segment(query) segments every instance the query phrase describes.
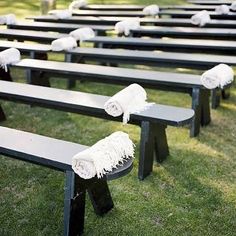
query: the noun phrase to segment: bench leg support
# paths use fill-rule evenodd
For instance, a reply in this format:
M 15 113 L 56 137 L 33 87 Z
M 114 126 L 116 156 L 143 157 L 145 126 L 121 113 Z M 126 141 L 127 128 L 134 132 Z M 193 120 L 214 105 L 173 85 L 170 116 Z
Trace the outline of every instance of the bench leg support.
M 5 121 L 6 119 L 6 117 L 4 112 L 1 106 L 0 107 L 0 121 Z
M 157 124 L 155 124 L 152 130 L 153 130 L 154 134 L 154 153 L 156 161 L 160 163 L 164 161 L 167 157 L 169 155 L 169 151 L 166 134 L 166 127 L 168 126 Z
M 114 203 L 113 203 L 112 199 L 107 183 L 107 181 L 103 179 L 98 179 L 100 180 L 95 181 L 87 190 L 91 201 L 94 208 L 95 213 L 100 216 L 103 215 L 109 211 L 114 207 Z
M 199 134 L 200 130 L 201 114 L 202 111 L 201 106 L 201 93 L 200 89 L 196 88 L 193 88 L 192 93 L 192 108 L 195 112 L 195 115 L 193 119 L 192 120 L 190 130 L 190 137 L 195 137 Z
M 217 88 L 215 89 L 213 89 L 212 92 L 212 109 L 216 109 L 218 106 L 219 108 L 221 95 L 221 90 Z
M 0 68 L 0 79 L 6 81 L 13 81 L 13 80 L 10 74 L 10 70 L 9 67 L 7 72 L 2 68 Z
M 222 91 L 222 98 L 224 99 L 228 99 L 230 96 L 230 88 L 224 88 L 226 89 L 222 89 L 221 93 Z
M 164 161 L 169 154 L 169 151 L 167 142 L 166 133 L 165 131 L 166 127 L 165 125 L 155 124 L 145 121 L 144 120 L 141 124 L 141 133 L 140 150 L 139 165 L 138 176 L 140 180 L 142 180 L 146 177 L 152 172 L 153 168 L 154 155 L 157 162 L 161 162 Z
M 211 120 L 210 111 L 210 103 L 209 105 L 210 91 L 208 90 L 202 90 L 201 93 L 202 93 L 201 110 L 201 125 L 204 126 L 208 125 L 209 124 Z

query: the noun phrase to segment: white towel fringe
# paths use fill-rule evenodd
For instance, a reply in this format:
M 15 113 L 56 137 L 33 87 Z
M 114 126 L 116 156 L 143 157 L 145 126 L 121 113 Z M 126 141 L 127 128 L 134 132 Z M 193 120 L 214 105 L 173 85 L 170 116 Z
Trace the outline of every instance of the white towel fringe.
M 233 69 L 229 66 L 225 64 L 220 64 L 216 66 L 209 70 L 208 70 L 202 74 L 201 79 L 202 82 L 205 87 L 209 89 L 214 89 L 218 87 L 222 88 L 227 85 L 233 82 L 234 78 L 234 73 Z
M 87 0 L 76 0 L 74 1 L 70 4 L 68 8 L 70 9 L 68 10 L 78 9 L 82 7 L 88 6 L 86 5 L 88 4 Z
M 70 36 L 71 36 L 76 39 L 75 40 L 79 41 L 78 40 L 82 41 L 96 37 L 95 36 L 95 32 L 93 31 L 94 30 L 88 27 L 84 27 L 82 28 L 81 28 L 74 30 L 70 32 Z
M 20 61 L 21 57 L 20 52 L 18 49 L 14 48 L 10 48 L 0 52 L 0 67 L 4 69 L 7 73 L 8 69 L 7 65 L 8 66 L 9 65 L 17 62 Z
M 147 15 L 154 16 L 158 15 L 159 11 L 159 6 L 154 4 L 147 6 L 143 9 L 144 14 Z
M 130 114 L 133 113 L 139 113 L 145 110 L 154 104 L 146 102 L 147 96 L 146 91 L 140 85 L 136 84 L 132 84 L 120 91 L 109 99 L 104 105 L 104 108 L 106 112 L 110 115 L 114 117 L 117 117 L 123 114 L 123 124 L 127 124 L 130 118 Z
M 76 174 L 85 179 L 93 178 L 96 174 L 99 179 L 106 174 L 110 172 L 115 168 L 117 168 L 121 165 L 127 160 L 134 157 L 134 145 L 127 134 L 123 132 L 118 131 L 103 139 L 99 141 L 91 147 L 82 152 L 79 153 L 72 158 L 72 168 Z
M 70 37 L 65 37 L 57 39 L 53 41 L 52 40 L 51 47 L 52 51 L 57 51 L 70 50 L 76 47 L 77 47 L 77 43 L 75 39 L 73 37 L 69 36 Z
M 202 10 L 191 17 L 191 23 L 195 25 L 199 25 L 201 27 L 205 25 L 205 24 L 210 22 L 211 19 L 209 14 L 208 11 L 204 10 Z

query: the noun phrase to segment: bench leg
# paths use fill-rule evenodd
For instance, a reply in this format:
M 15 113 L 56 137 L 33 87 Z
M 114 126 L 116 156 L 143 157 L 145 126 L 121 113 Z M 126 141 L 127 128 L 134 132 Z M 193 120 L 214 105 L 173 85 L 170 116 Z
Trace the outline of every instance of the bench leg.
M 6 119 L 6 117 L 4 112 L 1 106 L 0 107 L 0 121 L 5 121 Z
M 208 125 L 209 124 L 211 120 L 210 111 L 209 99 L 210 95 L 210 91 L 208 90 L 203 90 L 201 91 L 202 93 L 201 110 L 201 125 L 204 126 Z
M 167 157 L 169 155 L 169 151 L 166 134 L 166 130 L 167 126 L 165 125 L 155 124 L 152 130 L 153 133 L 154 131 L 154 153 L 156 161 L 160 163 L 164 161 Z
M 220 89 L 216 88 L 217 89 L 213 89 L 212 92 L 212 109 L 217 109 L 215 108 L 219 107 L 220 103 L 221 93 Z
M 83 57 L 78 55 L 76 55 L 66 54 L 65 57 L 65 62 L 81 63 L 84 63 Z M 67 88 L 70 89 L 74 88 L 76 85 L 76 80 L 74 79 L 68 79 Z
M 230 88 L 224 88 L 226 89 L 222 89 L 221 93 L 222 91 L 222 98 L 224 99 L 228 99 L 230 96 Z
M 152 128 L 150 122 L 144 121 L 141 124 L 141 128 L 140 147 L 139 166 L 138 175 L 138 177 L 141 181 L 151 173 L 153 169 L 154 145 L 154 141 L 152 133 Z
M 93 183 L 87 190 L 91 201 L 94 208 L 95 213 L 100 216 L 103 215 L 109 211 L 114 207 L 114 203 L 113 203 L 111 195 L 108 187 L 107 182 L 105 179 L 99 179 Z
M 80 187 L 78 179 L 76 175 L 71 171 L 67 171 L 66 174 L 65 198 L 64 201 L 64 236 L 75 236 L 83 234 L 84 226 L 85 204 L 85 198 L 86 190 L 84 189 L 80 189 Z
M 202 98 L 201 97 L 201 90 L 197 88 L 193 88 L 192 93 L 192 109 L 194 110 L 195 114 L 194 118 L 192 120 L 190 128 L 190 137 L 194 137 L 198 135 L 200 131 L 201 113 L 202 112 L 201 105 Z
M 10 70 L 9 67 L 7 72 L 2 68 L 0 68 L 0 79 L 4 80 L 5 81 L 13 81 L 13 80 L 10 74 Z

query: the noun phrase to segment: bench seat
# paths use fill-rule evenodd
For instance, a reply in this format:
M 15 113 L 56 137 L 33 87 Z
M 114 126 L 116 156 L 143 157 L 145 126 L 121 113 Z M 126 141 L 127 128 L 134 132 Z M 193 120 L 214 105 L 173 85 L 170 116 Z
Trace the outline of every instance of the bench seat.
M 113 202 L 106 181 L 109 176 L 113 179 L 125 175 L 131 171 L 132 167 L 132 160 L 127 161 L 122 167 L 115 170 L 102 179 L 98 179 L 95 177 L 89 180 L 85 180 L 81 178 L 72 171 L 71 164 L 72 157 L 76 154 L 86 149 L 86 146 L 78 144 L 60 140 L 39 135 L 17 130 L 4 127 L 0 127 L 0 132 L 1 136 L 0 143 L 0 154 L 28 162 L 65 172 L 66 177 L 65 186 L 64 211 L 64 236 L 72 236 L 81 235 L 84 229 L 85 199 L 86 190 L 87 190 L 92 201 L 95 211 L 99 216 L 107 212 L 113 208 Z
M 0 99 L 24 103 L 26 104 L 35 105 L 70 112 L 96 117 L 104 119 L 117 121 L 121 122 L 122 121 L 121 117 L 110 117 L 105 111 L 103 107 L 105 103 L 110 97 L 105 96 L 85 93 L 38 86 L 4 81 L 0 81 Z M 179 108 L 171 106 L 161 105 L 155 104 L 146 110 L 136 114 L 131 114 L 129 123 L 139 125 L 141 128 L 140 148 L 139 169 L 139 178 L 143 179 L 151 173 L 152 169 L 154 152 L 158 162 L 162 161 L 167 157 L 169 153 L 165 130 L 167 126 L 181 126 L 190 124 L 194 115 L 193 109 Z M 152 146 L 156 141 L 156 147 Z M 148 129 L 152 126 L 152 130 Z

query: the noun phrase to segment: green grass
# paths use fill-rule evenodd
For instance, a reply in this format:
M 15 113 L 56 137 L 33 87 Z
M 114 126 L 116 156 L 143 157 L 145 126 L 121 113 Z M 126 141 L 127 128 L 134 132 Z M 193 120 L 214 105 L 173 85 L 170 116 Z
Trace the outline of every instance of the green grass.
M 137 178 L 137 172 L 138 160 L 135 160 L 133 171 L 126 177 L 110 182 L 109 185 L 115 205 L 114 209 L 103 217 L 98 217 L 94 214 L 91 203 L 87 200 L 85 226 L 85 235 L 92 236 L 109 235 L 117 235 L 121 236 L 132 235 L 148 236 L 157 235 L 165 236 L 180 235 L 208 235 L 231 236 L 236 235 L 236 150 L 235 146 L 236 134 L 236 88 L 234 87 L 231 93 L 231 99 L 223 101 L 220 108 L 212 111 L 212 123 L 207 127 L 202 128 L 200 137 L 190 139 L 188 129 L 168 127 L 167 131 L 170 153 L 168 159 L 161 165 L 155 164 L 152 175 L 140 182 Z M 5 236 L 51 236 L 62 235 L 63 227 L 63 202 L 64 174 L 55 171 L 1 156 L 0 175 L 0 235 Z M 136 145 L 136 159 L 138 159 L 140 129 L 132 125 L 123 126 L 122 124 L 74 114 L 8 102 L 1 102 L 8 118 L 1 125 L 83 144 L 90 145 L 114 131 L 121 130 L 129 133 Z M 6 1 L 0 0 L 0 13 L 14 11 L 18 16 L 31 15 L 38 13 L 38 1 Z M 190 99 L 187 95 L 148 90 L 149 101 L 154 101 L 158 103 L 189 107 Z M 85 82 L 87 83 L 77 84 L 76 90 L 111 95 L 123 87 Z M 23 82 L 24 74 L 18 71 L 13 71 L 15 81 Z M 53 86 L 65 88 L 65 81 L 53 80 Z M 141 1 L 129 1 L 129 3 L 148 3 Z M 61 6 L 63 1 L 58 1 Z M 166 1 L 161 3 L 172 3 Z M 51 58 L 56 58 L 52 54 Z

